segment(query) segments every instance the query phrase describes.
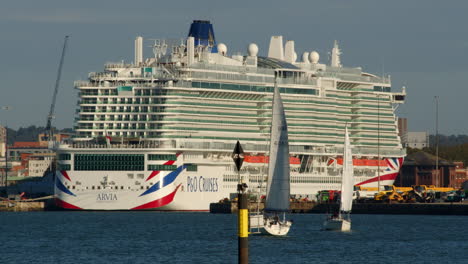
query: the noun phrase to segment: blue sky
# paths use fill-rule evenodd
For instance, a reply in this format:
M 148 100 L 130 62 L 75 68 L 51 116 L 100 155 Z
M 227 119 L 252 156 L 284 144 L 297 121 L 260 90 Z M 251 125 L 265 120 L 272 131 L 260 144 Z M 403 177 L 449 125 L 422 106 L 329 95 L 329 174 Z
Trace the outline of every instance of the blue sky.
M 435 107 L 434 96 L 439 96 L 439 132 L 446 134 L 468 134 L 468 110 L 466 106 L 468 97 L 468 15 L 468 1 L 399 0 L 387 1 L 374 0 L 342 1 L 276 1 L 151 1 L 147 0 L 79 1 L 52 0 L 32 1 L 3 1 L 0 11 L 0 68 L 2 84 L 0 90 L 0 106 L 11 106 L 11 110 L 7 112 L 0 110 L 0 123 L 16 128 L 32 125 L 45 126 L 50 105 L 64 36 L 71 35 L 56 106 L 56 118 L 52 124 L 60 128 L 72 127 L 77 98 L 72 81 L 86 79 L 89 71 L 102 71 L 104 63 L 114 61 L 133 61 L 133 39 L 140 34 L 146 39 L 155 38 L 185 38 L 190 24 L 193 19 L 208 19 L 213 22 L 217 41 L 228 45 L 228 53 L 240 52 L 244 53 L 248 44 L 254 42 L 259 45 L 260 55 L 266 55 L 270 35 L 283 35 L 285 39 L 295 40 L 296 52 L 316 50 L 321 54 L 321 62 L 327 62 L 327 54 L 335 39 L 339 41 L 342 51 L 342 62 L 344 66 L 353 67 L 361 66 L 365 71 L 379 75 L 383 73 L 391 75 L 393 89 L 399 91 L 403 85 L 407 87 L 407 103 L 398 107 L 397 114 L 402 117 L 408 117 L 409 131 L 435 131 Z M 145 48 L 145 57 L 150 55 L 150 48 Z

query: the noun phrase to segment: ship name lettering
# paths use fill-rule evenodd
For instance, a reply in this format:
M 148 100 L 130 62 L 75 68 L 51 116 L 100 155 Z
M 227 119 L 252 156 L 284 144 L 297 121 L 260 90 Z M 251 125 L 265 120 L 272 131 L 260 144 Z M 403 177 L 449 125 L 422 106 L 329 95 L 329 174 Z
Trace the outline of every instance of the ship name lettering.
M 218 187 L 217 178 L 206 178 L 202 176 L 198 176 L 192 177 L 188 176 L 187 179 L 187 189 L 186 187 L 187 192 L 218 192 Z
M 117 195 L 112 193 L 99 193 L 97 197 L 97 201 L 117 201 Z

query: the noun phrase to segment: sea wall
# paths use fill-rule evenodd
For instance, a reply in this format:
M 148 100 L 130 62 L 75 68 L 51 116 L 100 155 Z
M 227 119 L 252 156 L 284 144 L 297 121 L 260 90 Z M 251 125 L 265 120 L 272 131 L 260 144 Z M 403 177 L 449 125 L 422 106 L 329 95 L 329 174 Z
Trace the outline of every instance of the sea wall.
M 41 201 L 39 202 L 31 202 L 11 201 L 0 201 L 0 211 L 14 211 L 12 212 L 19 211 L 43 211 L 45 207 L 45 203 Z
M 352 214 L 405 214 L 428 215 L 468 215 L 468 203 L 394 203 L 390 204 L 386 203 L 358 203 L 353 205 Z M 311 202 L 293 202 L 290 209 L 291 213 L 323 213 L 338 210 L 338 204 L 319 204 Z M 237 203 L 234 201 L 232 202 L 214 203 L 210 204 L 210 213 L 237 213 Z M 257 211 L 258 203 L 249 203 L 249 211 Z M 263 209 L 263 205 L 261 202 L 258 208 Z

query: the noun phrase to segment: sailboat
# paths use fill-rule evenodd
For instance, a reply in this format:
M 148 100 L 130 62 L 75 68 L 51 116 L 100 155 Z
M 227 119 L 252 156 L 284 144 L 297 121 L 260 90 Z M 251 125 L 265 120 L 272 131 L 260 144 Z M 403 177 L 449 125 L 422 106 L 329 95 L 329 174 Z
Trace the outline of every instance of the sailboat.
M 288 134 L 287 124 L 284 109 L 279 90 L 275 82 L 272 107 L 272 115 L 270 139 L 270 146 L 266 192 L 265 205 L 263 213 L 263 227 L 266 233 L 277 236 L 283 236 L 287 234 L 293 222 L 286 219 L 286 214 L 290 208 L 290 174 Z
M 339 212 L 331 216 L 328 216 L 324 224 L 324 230 L 345 231 L 351 231 L 351 224 L 350 213 L 352 208 L 354 185 L 354 180 L 353 165 L 351 147 L 347 125 L 345 128 L 345 137 L 343 159 L 342 186 L 341 184 L 341 195 Z

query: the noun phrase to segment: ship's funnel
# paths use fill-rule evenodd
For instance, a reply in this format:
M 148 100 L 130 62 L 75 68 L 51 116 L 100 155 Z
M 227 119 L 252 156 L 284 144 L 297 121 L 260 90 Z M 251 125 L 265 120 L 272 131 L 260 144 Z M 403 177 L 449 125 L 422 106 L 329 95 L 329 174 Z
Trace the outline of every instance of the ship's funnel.
M 192 24 L 191 25 L 189 32 L 188 37 L 194 37 L 195 42 L 194 40 L 195 47 L 200 45 L 204 46 L 208 46 L 211 47 L 211 52 L 213 53 L 217 53 L 218 51 L 214 33 L 213 26 L 210 21 L 198 20 L 194 20 Z

